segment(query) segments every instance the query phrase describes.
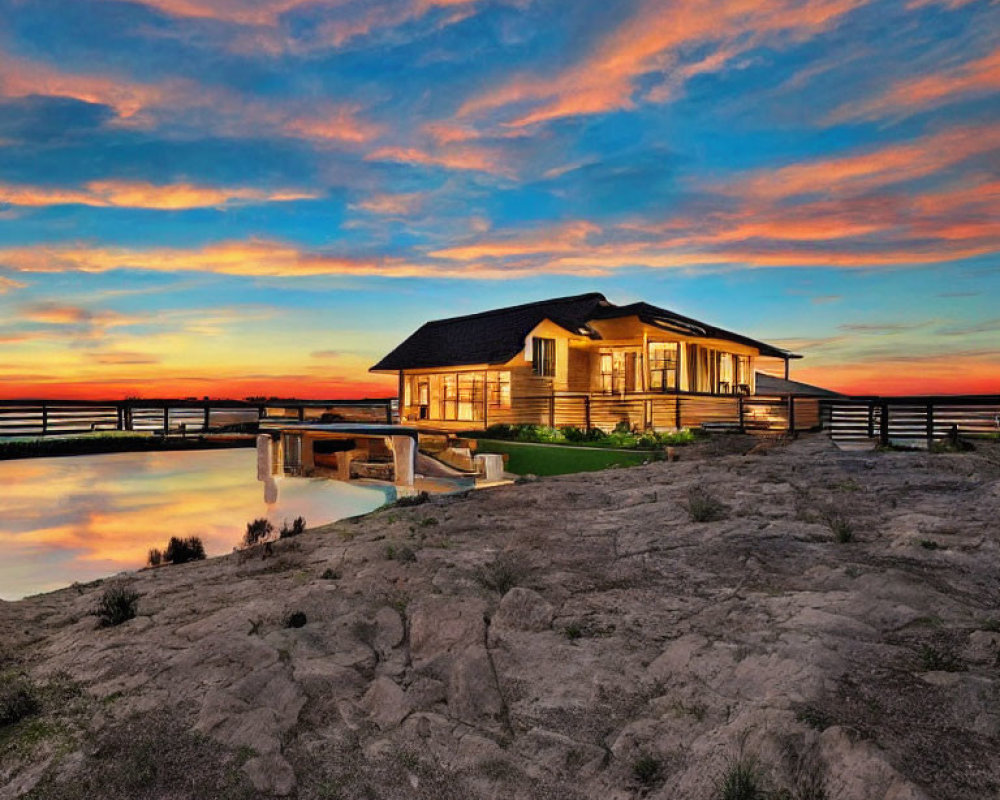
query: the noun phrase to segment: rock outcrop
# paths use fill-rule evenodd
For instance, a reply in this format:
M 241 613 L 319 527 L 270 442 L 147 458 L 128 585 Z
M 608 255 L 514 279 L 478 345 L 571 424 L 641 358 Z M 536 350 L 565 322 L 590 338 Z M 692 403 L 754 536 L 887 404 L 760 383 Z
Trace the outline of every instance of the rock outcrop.
M 979 800 L 1000 795 L 1000 457 L 987 446 L 967 454 L 841 453 L 820 436 L 774 447 L 732 436 L 671 463 L 550 479 L 386 510 L 277 542 L 271 555 L 249 550 L 211 561 L 138 573 L 129 580 L 140 595 L 138 617 L 115 628 L 97 629 L 90 613 L 103 589 L 95 583 L 0 606 L 0 673 L 31 681 L 40 707 L 22 721 L 0 727 L 0 799 L 341 797 L 416 798 L 715 798 L 719 780 L 739 762 L 763 788 L 800 800 Z M 724 519 L 693 523 L 687 499 L 695 487 L 723 501 Z M 416 560 L 386 559 L 388 545 L 411 548 Z M 288 627 L 292 613 L 304 615 L 305 625 Z

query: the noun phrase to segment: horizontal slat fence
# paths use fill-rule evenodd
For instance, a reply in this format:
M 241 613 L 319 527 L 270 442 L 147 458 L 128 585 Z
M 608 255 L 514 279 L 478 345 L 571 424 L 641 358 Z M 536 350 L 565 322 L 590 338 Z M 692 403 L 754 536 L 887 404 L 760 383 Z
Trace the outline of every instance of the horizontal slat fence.
M 972 396 L 855 397 L 822 399 L 822 413 L 828 420 L 827 426 L 833 439 L 839 442 L 857 444 L 879 442 L 883 444 L 929 442 L 940 440 L 954 432 L 963 437 L 1000 435 L 1000 395 L 978 395 Z
M 86 401 L 62 400 L 0 400 L 0 437 L 56 436 L 106 431 L 133 431 L 172 435 L 206 433 L 244 424 L 254 425 L 267 416 L 312 421 L 327 419 L 334 421 L 392 423 L 398 419 L 395 398 L 344 401 L 271 401 L 267 402 L 172 400 Z

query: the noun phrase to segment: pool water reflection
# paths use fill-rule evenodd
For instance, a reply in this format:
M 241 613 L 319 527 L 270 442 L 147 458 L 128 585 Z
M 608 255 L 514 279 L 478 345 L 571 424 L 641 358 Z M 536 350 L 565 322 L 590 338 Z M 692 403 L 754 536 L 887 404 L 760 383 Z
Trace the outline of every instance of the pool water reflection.
M 111 454 L 93 456 L 0 461 L 0 599 L 9 600 L 143 566 L 150 547 L 164 547 L 171 536 L 201 536 L 209 556 L 228 553 L 240 539 L 248 521 L 265 516 L 277 524 L 301 515 L 313 526 L 372 510 L 384 503 L 392 490 L 319 479 L 280 479 L 277 503 L 265 504 L 264 485 L 256 481 L 256 453 L 251 448 L 215 451 Z

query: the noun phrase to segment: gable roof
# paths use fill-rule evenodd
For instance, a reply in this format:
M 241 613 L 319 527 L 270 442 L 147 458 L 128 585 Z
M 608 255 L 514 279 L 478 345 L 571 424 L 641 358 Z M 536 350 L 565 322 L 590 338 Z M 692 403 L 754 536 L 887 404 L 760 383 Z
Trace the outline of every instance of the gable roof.
M 541 322 L 547 319 L 571 333 L 597 339 L 602 338 L 588 323 L 593 320 L 637 316 L 644 322 L 684 335 L 726 339 L 759 348 L 762 354 L 784 358 L 799 358 L 795 354 L 740 335 L 723 330 L 645 303 L 616 306 L 598 292 L 556 298 L 457 317 L 427 322 L 374 366 L 370 371 L 390 371 L 483 364 L 500 364 L 508 362 L 522 350 L 527 336 Z
M 756 390 L 758 395 L 786 395 L 791 394 L 821 397 L 842 397 L 840 393 L 820 387 L 797 381 L 788 380 L 757 371 L 756 376 Z

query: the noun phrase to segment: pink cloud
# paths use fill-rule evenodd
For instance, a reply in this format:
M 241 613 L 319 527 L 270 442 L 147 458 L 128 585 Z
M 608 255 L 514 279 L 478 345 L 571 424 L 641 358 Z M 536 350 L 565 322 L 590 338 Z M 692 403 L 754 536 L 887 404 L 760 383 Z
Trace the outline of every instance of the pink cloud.
M 779 0 L 769 3 L 753 3 L 742 0 L 686 0 L 668 5 L 649 0 L 629 19 L 609 34 L 598 46 L 575 65 L 552 76 L 522 75 L 468 100 L 459 111 L 459 117 L 474 116 L 511 106 L 518 107 L 507 114 L 506 124 L 519 127 L 573 115 L 600 113 L 634 107 L 636 83 L 641 76 L 687 69 L 690 75 L 719 69 L 737 55 L 764 43 L 806 39 L 832 27 L 843 16 L 866 0 Z M 694 65 L 684 66 L 680 63 L 683 49 L 711 44 L 716 50 Z M 670 79 L 652 94 L 651 99 L 666 99 L 673 91 Z

